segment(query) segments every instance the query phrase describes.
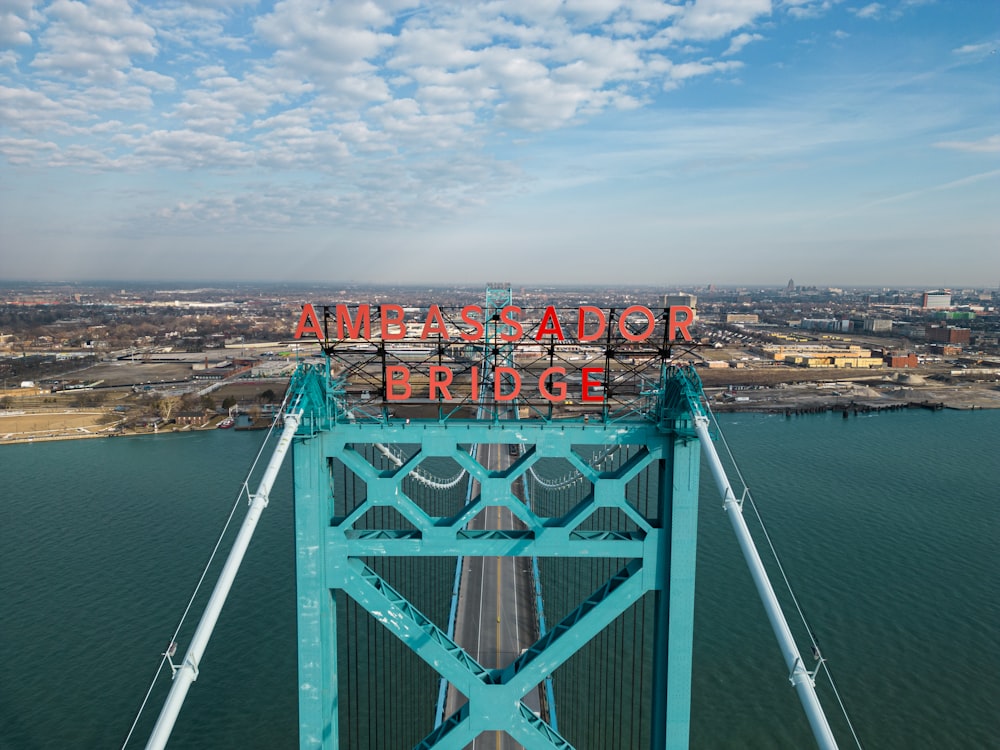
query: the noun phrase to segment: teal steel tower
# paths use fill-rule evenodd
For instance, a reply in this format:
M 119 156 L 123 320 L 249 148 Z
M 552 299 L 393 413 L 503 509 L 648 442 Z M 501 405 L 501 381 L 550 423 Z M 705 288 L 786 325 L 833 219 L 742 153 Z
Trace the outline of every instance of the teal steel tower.
M 738 500 L 713 445 L 699 377 L 673 357 L 674 335 L 692 321 L 691 309 L 654 311 L 636 304 L 620 310 L 582 306 L 573 313 L 518 308 L 505 285 L 489 286 L 485 303 L 451 311 L 431 304 L 421 320 L 406 320 L 400 305 L 304 308 L 296 334 L 315 333 L 326 358 L 298 366 L 289 388 L 279 439 L 184 658 L 174 663 L 175 643 L 164 653 L 174 680 L 146 748 L 164 748 L 285 456 L 293 453 L 298 643 L 299 739 L 302 749 L 378 747 L 456 748 L 688 747 L 700 454 L 705 456 L 817 743 L 824 750 L 838 747 L 815 691 L 815 676 L 824 662 L 814 642 L 815 672 L 807 671 L 742 515 L 744 497 Z
M 644 597 L 651 602 L 652 643 L 651 692 L 635 699 L 648 702 L 648 746 L 674 750 L 688 747 L 699 465 L 699 445 L 691 405 L 700 399 L 700 385 L 693 371 L 659 362 L 657 378 L 617 401 L 608 381 L 594 412 L 553 418 L 544 410 L 498 403 L 483 394 L 473 415 L 404 416 L 351 399 L 346 381 L 331 375 L 329 366 L 300 366 L 291 387 L 302 415 L 293 446 L 299 649 L 300 741 L 301 748 L 344 748 L 348 679 L 343 655 L 348 604 L 375 619 L 466 700 L 431 724 L 416 747 L 463 748 L 485 733 L 498 733 L 526 748 L 571 748 L 572 726 L 558 729 L 551 700 L 535 707 L 525 696 L 555 672 L 570 659 Z M 378 569 L 388 560 L 499 558 L 535 559 L 539 568 L 570 560 L 601 561 L 607 575 L 538 633 L 538 638 L 504 663 L 483 664 L 457 642 L 452 626 L 425 613 Z M 480 391 L 489 390 L 496 367 L 511 365 L 515 352 L 500 339 L 499 311 L 512 304 L 509 288 L 492 286 L 487 295 Z M 467 485 L 465 501 L 441 510 L 429 497 L 449 483 L 433 478 L 435 466 L 455 466 Z M 538 493 L 571 484 L 579 488 L 570 501 L 545 505 Z M 515 520 L 509 528 L 476 528 L 473 519 L 505 513 Z M 573 479 L 541 478 L 546 466 L 566 466 Z M 508 446 L 486 466 L 482 446 Z M 538 617 L 539 606 L 522 617 Z

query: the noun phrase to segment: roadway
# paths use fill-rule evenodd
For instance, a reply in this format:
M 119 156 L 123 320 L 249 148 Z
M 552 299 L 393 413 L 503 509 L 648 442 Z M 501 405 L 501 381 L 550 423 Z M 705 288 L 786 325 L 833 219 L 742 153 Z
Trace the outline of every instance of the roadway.
M 455 641 L 483 666 L 490 669 L 506 667 L 539 637 L 534 604 L 534 587 L 531 575 L 531 559 L 527 557 L 465 557 L 463 565 L 456 618 Z M 475 516 L 469 524 L 469 529 L 523 529 L 523 524 L 506 507 L 488 507 Z M 515 750 L 522 747 L 502 731 L 483 733 L 466 747 L 472 750 Z M 478 459 L 488 470 L 505 469 L 511 461 L 507 445 L 480 445 Z M 449 685 L 446 703 L 446 716 L 451 714 L 467 701 Z M 540 710 L 540 691 L 536 686 L 523 700 L 537 714 Z

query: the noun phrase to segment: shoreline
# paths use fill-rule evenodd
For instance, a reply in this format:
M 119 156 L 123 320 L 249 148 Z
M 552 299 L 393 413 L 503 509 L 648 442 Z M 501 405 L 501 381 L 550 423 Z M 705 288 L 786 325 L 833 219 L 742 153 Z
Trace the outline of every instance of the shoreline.
M 106 428 L 97 432 L 83 432 L 76 430 L 71 432 L 59 433 L 52 431 L 43 431 L 47 434 L 38 435 L 27 433 L 7 433 L 0 436 L 0 445 L 18 445 L 47 442 L 95 439 L 129 438 L 168 434 L 196 432 L 217 429 L 215 425 L 210 426 L 170 429 L 135 431 L 119 431 L 109 432 Z M 0 421 L 4 416 L 0 414 Z
M 782 387 L 771 387 L 732 391 L 716 387 L 705 387 L 705 398 L 714 413 L 754 413 L 793 416 L 841 412 L 844 417 L 920 409 L 934 411 L 976 411 L 1000 409 L 1000 387 L 951 386 L 946 390 L 938 388 L 913 388 L 892 397 L 879 393 L 844 393 L 834 396 L 817 388 L 804 388 L 786 384 Z M 167 434 L 185 433 L 219 429 L 216 424 L 155 430 L 117 431 L 105 426 L 92 433 L 80 427 L 62 432 L 55 430 L 42 430 L 40 435 L 29 432 L 5 432 L 2 426 L 4 415 L 0 412 L 0 445 L 20 445 L 47 442 L 88 439 L 128 438 Z

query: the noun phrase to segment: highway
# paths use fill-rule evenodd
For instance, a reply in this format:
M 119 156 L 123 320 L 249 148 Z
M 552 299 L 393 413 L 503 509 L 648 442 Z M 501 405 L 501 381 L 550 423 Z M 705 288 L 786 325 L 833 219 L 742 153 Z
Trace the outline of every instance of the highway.
M 531 574 L 531 559 L 527 557 L 466 557 L 464 560 L 456 618 L 455 641 L 486 668 L 501 668 L 508 665 L 539 637 L 534 604 L 534 589 Z M 509 529 L 524 528 L 523 524 L 505 507 L 490 507 L 477 514 L 469 524 L 469 529 Z M 522 747 L 503 732 L 484 732 L 467 747 L 473 750 L 514 750 Z M 505 469 L 512 460 L 507 445 L 480 445 L 479 461 L 489 470 Z M 449 685 L 446 706 L 446 716 L 452 713 L 465 703 L 465 698 Z M 536 686 L 523 700 L 536 714 L 540 709 L 539 691 Z

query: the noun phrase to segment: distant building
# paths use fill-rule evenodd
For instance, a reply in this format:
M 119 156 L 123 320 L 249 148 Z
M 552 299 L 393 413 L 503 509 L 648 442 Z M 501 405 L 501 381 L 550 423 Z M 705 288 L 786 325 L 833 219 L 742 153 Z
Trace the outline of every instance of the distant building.
M 682 293 L 664 294 L 664 307 L 668 308 L 676 306 L 687 306 L 696 311 L 697 307 L 697 296 L 692 294 Z
M 912 339 L 923 339 L 925 336 L 926 326 L 922 323 L 902 321 L 895 321 L 893 328 L 893 333 L 897 335 Z
M 933 343 L 959 345 L 969 345 L 971 330 L 967 328 L 961 328 L 950 326 L 942 326 L 932 325 L 925 328 L 925 337 L 927 341 Z
M 809 368 L 838 368 L 869 369 L 880 368 L 885 365 L 882 356 L 874 356 L 870 350 L 866 350 L 857 345 L 850 345 L 846 347 L 835 347 L 813 344 L 791 345 L 767 345 L 762 348 L 763 353 L 778 362 Z
M 206 424 L 209 419 L 208 413 L 202 412 L 187 411 L 178 413 L 175 418 L 175 423 L 179 425 L 185 425 L 200 426 Z
M 886 333 L 892 331 L 893 322 L 891 319 L 881 318 L 863 318 L 863 329 L 865 332 L 878 333 Z
M 726 323 L 743 324 L 755 324 L 759 323 L 759 314 L 737 313 L 728 313 L 726 316 Z
M 956 345 L 940 344 L 930 344 L 927 349 L 929 353 L 941 356 L 957 356 L 962 354 L 962 347 Z
M 849 320 L 826 319 L 817 319 L 803 318 L 800 324 L 800 328 L 810 330 L 814 330 L 836 332 L 849 332 L 851 329 L 851 324 Z
M 885 353 L 883 357 L 886 366 L 893 368 L 914 368 L 918 366 L 918 359 L 916 353 L 910 352 L 905 354 L 893 353 Z
M 947 291 L 938 291 L 927 291 L 923 295 L 922 307 L 925 309 L 942 309 L 950 307 L 952 303 L 951 298 L 951 293 Z

